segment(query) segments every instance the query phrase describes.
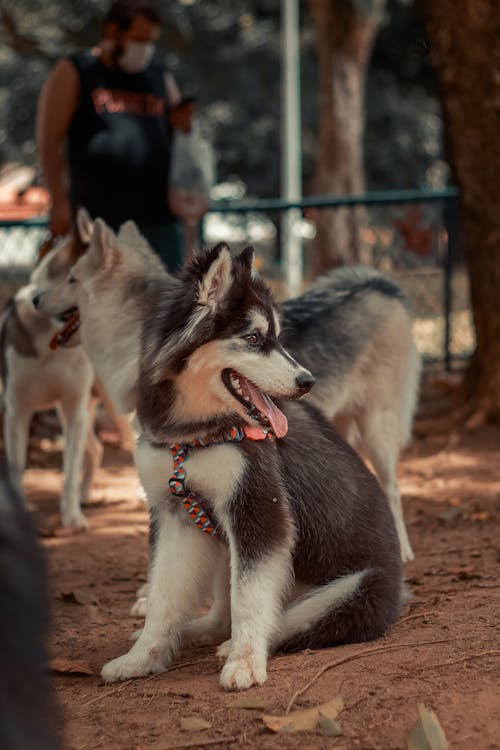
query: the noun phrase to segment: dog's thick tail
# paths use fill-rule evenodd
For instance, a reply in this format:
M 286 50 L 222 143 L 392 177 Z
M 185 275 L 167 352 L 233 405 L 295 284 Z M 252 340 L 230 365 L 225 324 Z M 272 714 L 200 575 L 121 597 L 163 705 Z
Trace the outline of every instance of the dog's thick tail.
M 314 649 L 370 640 L 382 635 L 398 616 L 402 605 L 403 589 L 401 578 L 380 569 L 365 569 L 341 577 L 326 585 L 314 589 L 288 607 L 285 611 L 274 641 L 274 650 L 287 651 L 296 651 L 308 648 Z

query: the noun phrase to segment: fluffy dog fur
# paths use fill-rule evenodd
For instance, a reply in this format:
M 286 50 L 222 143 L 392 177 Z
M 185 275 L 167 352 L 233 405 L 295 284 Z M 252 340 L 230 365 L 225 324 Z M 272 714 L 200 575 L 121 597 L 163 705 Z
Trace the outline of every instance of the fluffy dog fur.
M 316 378 L 316 386 L 309 397 L 328 419 L 333 419 L 346 439 L 369 457 L 390 503 L 397 527 L 403 559 L 412 559 L 413 555 L 404 523 L 396 473 L 399 452 L 409 437 L 418 391 L 420 359 L 413 339 L 407 301 L 398 286 L 374 270 L 361 268 L 348 268 L 335 271 L 315 283 L 305 294 L 284 303 L 281 340 L 297 360 L 309 368 Z M 83 257 L 75 269 L 76 283 L 64 283 L 44 296 L 40 309 L 55 315 L 76 304 L 81 314 L 80 335 L 95 369 L 114 401 L 123 412 L 135 409 L 140 330 L 158 295 L 168 295 L 176 286 L 175 279 L 167 274 L 160 262 L 132 222 L 125 223 L 117 237 L 99 221 L 91 244 L 100 249 L 91 259 Z M 103 263 L 102 247 L 109 250 Z
M 227 247 L 221 245 L 191 263 L 167 294 L 157 296 L 145 322 L 138 396 L 138 416 L 142 430 L 137 455 L 138 468 L 153 512 L 156 542 L 150 573 L 145 627 L 130 652 L 104 666 L 103 679 L 112 681 L 141 676 L 167 668 L 176 653 L 182 636 L 219 639 L 230 623 L 230 640 L 219 649 L 226 661 L 220 677 L 224 689 L 242 689 L 265 682 L 267 657 L 272 651 L 323 647 L 371 639 L 381 635 L 398 615 L 401 603 L 401 560 L 393 519 L 382 491 L 360 458 L 311 403 L 280 401 L 299 398 L 309 389 L 314 379 L 279 345 L 279 313 L 268 288 L 253 272 L 250 249 L 232 260 Z M 167 488 L 173 465 L 168 445 L 183 443 L 236 426 L 259 425 L 264 419 L 281 438 L 273 442 L 248 440 L 189 448 L 186 469 L 188 487 L 208 501 L 214 518 L 224 532 L 225 544 L 197 529 L 180 502 Z M 219 575 L 214 614 L 190 623 L 214 575 Z
M 86 500 L 94 471 L 100 463 L 102 448 L 94 434 L 93 419 L 96 401 L 90 396 L 94 377 L 92 367 L 83 347 L 52 350 L 49 345 L 60 324 L 37 312 L 32 303 L 33 296 L 42 289 L 56 285 L 64 279 L 78 258 L 78 244 L 72 239 L 67 239 L 47 254 L 33 272 L 29 284 L 19 290 L 4 311 L 0 323 L 0 372 L 3 380 L 5 409 L 4 422 L 4 436 L 11 480 L 18 492 L 22 494 L 22 476 L 26 463 L 30 422 L 34 412 L 56 407 L 63 427 L 65 439 L 63 458 L 64 482 L 60 503 L 63 524 L 67 526 L 86 527 L 87 523 L 79 505 Z
M 375 270 L 364 267 L 351 267 L 336 270 L 318 281 L 302 296 L 286 301 L 283 306 L 283 328 L 280 339 L 289 352 L 315 375 L 316 385 L 309 398 L 340 430 L 345 439 L 369 458 L 389 501 L 399 538 L 403 560 L 410 560 L 414 557 L 404 521 L 397 477 L 397 464 L 400 452 L 410 438 L 419 385 L 421 359 L 414 341 L 408 301 L 398 286 Z

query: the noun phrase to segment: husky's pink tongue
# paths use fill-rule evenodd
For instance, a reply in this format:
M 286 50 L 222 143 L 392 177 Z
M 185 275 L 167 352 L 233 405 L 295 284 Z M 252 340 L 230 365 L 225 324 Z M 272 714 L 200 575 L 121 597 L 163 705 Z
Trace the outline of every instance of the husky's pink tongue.
M 80 319 L 79 312 L 75 312 L 67 319 L 62 328 L 57 331 L 53 336 L 49 344 L 50 349 L 55 350 L 61 345 L 64 345 L 71 336 L 78 328 Z
M 274 403 L 269 396 L 263 393 L 254 385 L 249 381 L 245 379 L 245 384 L 248 389 L 252 401 L 260 412 L 268 419 L 276 437 L 281 438 L 287 434 L 288 428 L 288 422 L 285 415 Z

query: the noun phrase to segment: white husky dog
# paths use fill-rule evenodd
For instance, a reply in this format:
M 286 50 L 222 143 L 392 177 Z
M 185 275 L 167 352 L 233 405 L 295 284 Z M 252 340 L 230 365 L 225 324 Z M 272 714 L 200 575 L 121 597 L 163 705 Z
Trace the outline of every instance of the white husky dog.
M 396 284 L 379 273 L 367 268 L 341 268 L 318 280 L 305 294 L 284 302 L 281 341 L 295 358 L 313 373 L 317 384 L 308 397 L 328 418 L 338 424 L 348 441 L 363 451 L 371 461 L 388 499 L 395 520 L 403 560 L 414 559 L 404 522 L 396 472 L 399 453 L 409 437 L 418 393 L 420 358 L 413 339 L 411 317 L 405 296 Z M 97 373 L 115 404 L 123 411 L 135 410 L 141 329 L 158 295 L 168 295 L 175 284 L 133 222 L 126 222 L 116 236 L 101 220 L 94 225 L 82 214 L 82 223 L 87 222 L 85 232 L 92 235 L 91 248 L 108 250 L 105 254 L 90 253 L 80 259 L 66 281 L 39 299 L 39 310 L 49 315 L 58 314 L 74 307 L 80 310 L 79 335 Z
M 11 482 L 22 495 L 21 482 L 26 463 L 30 421 L 35 412 L 56 407 L 63 429 L 65 439 L 63 457 L 64 482 L 60 500 L 63 526 L 86 527 L 88 524 L 80 505 L 86 500 L 94 471 L 101 461 L 102 447 L 94 433 L 93 425 L 96 400 L 91 393 L 94 376 L 90 361 L 82 346 L 71 348 L 54 348 L 54 337 L 61 327 L 60 323 L 37 312 L 32 303 L 33 296 L 39 291 L 64 280 L 77 259 L 79 243 L 68 237 L 47 254 L 32 272 L 29 284 L 19 289 L 2 314 L 0 321 L 0 367 L 4 390 L 4 438 Z M 65 326 L 69 337 L 75 324 L 74 314 L 66 316 Z

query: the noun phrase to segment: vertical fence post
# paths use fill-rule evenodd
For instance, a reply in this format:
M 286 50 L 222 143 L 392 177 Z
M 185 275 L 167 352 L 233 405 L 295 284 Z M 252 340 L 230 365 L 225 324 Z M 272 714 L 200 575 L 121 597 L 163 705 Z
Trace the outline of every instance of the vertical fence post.
M 447 233 L 447 243 L 443 266 L 444 270 L 443 292 L 444 302 L 444 351 L 445 368 L 447 372 L 451 372 L 451 354 L 450 350 L 451 338 L 452 287 L 452 276 L 457 239 L 458 207 L 458 202 L 457 198 L 452 198 L 444 201 L 444 222 Z
M 282 48 L 281 95 L 282 99 L 281 114 L 282 127 L 281 160 L 281 187 L 282 197 L 289 201 L 301 200 L 302 191 L 301 187 L 302 175 L 301 140 L 300 72 L 299 23 L 299 0 L 281 0 L 281 32 Z M 302 241 L 296 230 L 296 224 L 301 215 L 300 209 L 289 209 L 283 212 L 281 224 L 281 256 L 285 263 L 287 287 L 289 296 L 295 296 L 301 289 L 303 272 Z

